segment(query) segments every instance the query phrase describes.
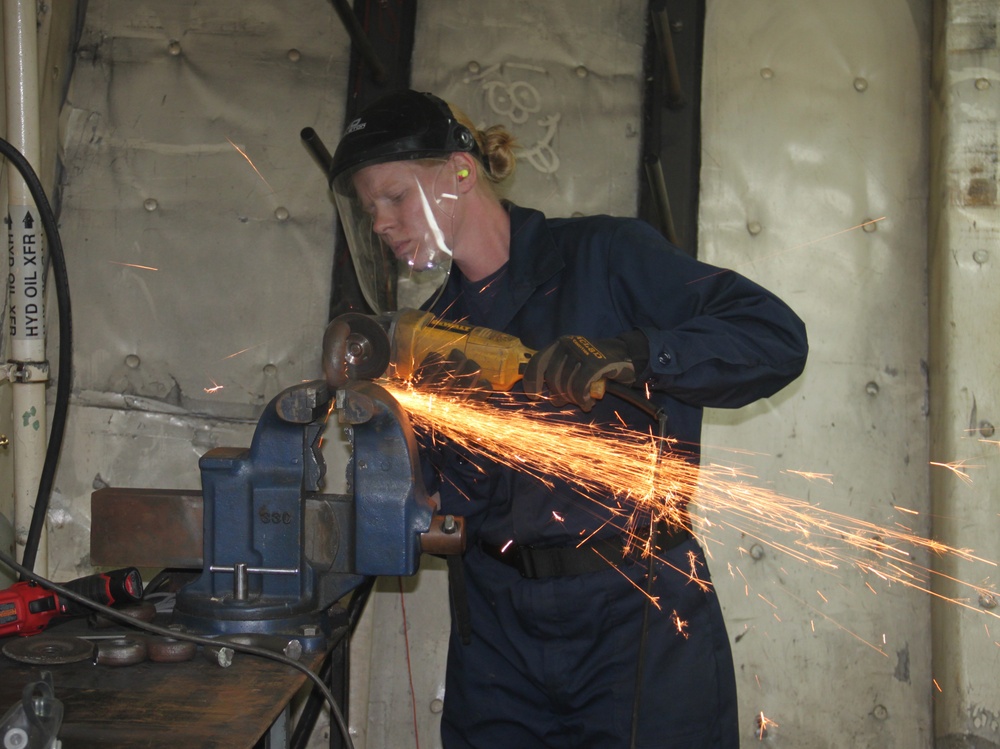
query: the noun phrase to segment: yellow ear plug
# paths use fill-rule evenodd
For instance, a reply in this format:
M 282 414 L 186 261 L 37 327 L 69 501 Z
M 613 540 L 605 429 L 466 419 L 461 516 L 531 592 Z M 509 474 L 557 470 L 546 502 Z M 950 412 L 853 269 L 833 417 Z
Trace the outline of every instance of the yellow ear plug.
M 457 176 L 459 180 L 463 180 L 469 176 L 469 169 L 462 169 L 457 172 Z

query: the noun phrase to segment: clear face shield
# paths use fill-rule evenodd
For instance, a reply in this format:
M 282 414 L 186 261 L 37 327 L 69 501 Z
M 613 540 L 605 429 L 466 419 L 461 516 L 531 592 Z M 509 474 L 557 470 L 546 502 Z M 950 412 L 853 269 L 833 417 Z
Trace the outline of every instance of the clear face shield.
M 405 161 L 392 161 L 363 166 L 338 175 L 332 185 L 338 211 L 361 287 L 366 299 L 377 314 L 405 308 L 418 308 L 436 298 L 447 280 L 453 259 L 454 215 L 459 193 L 457 171 L 450 159 L 442 157 Z

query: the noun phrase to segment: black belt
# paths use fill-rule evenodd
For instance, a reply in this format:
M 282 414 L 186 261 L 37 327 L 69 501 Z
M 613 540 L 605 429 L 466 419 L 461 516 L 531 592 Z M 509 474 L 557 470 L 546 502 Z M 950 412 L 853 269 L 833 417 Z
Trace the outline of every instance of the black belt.
M 637 557 L 645 547 L 641 540 L 644 536 L 643 529 L 632 533 L 612 539 L 594 539 L 575 546 L 561 547 L 538 547 L 511 543 L 503 546 L 498 546 L 480 541 L 480 548 L 489 556 L 519 571 L 522 577 L 530 579 L 576 575 L 604 570 L 625 560 Z M 656 553 L 662 553 L 673 549 L 692 537 L 688 528 L 663 522 L 657 522 Z M 629 546 L 629 554 L 624 552 Z

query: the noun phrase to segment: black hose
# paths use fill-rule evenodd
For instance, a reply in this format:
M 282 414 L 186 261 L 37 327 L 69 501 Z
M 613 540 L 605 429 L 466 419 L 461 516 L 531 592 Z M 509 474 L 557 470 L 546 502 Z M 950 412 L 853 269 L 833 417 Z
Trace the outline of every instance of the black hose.
M 56 291 L 60 337 L 59 346 L 59 359 L 55 405 L 46 453 L 22 560 L 24 567 L 33 570 L 46 517 L 66 424 L 72 382 L 72 318 L 70 305 L 69 282 L 62 245 L 55 216 L 39 179 L 30 164 L 17 148 L 0 137 L 0 153 L 11 162 L 21 175 L 34 201 L 47 238 Z
M 650 545 L 648 561 L 645 597 L 638 649 L 636 677 L 632 713 L 630 744 L 630 749 L 637 749 L 638 731 L 641 708 L 642 684 L 644 673 L 644 663 L 649 631 L 650 605 L 652 598 L 652 592 L 658 537 L 657 524 L 651 516 L 650 531 Z M 656 418 L 658 422 L 657 465 L 659 465 L 666 439 L 667 418 L 664 411 L 660 409 Z
M 346 641 L 341 643 L 329 653 L 321 668 L 320 677 L 332 692 L 333 687 L 334 663 L 338 648 L 344 648 L 344 663 L 349 664 L 349 655 L 350 639 L 354 632 L 361 615 L 369 598 L 377 578 L 373 576 L 367 578 L 355 591 L 348 605 L 346 616 Z M 318 690 L 312 689 L 309 694 L 292 734 L 289 745 L 290 749 L 303 749 L 307 746 L 324 702 L 323 697 Z M 330 732 L 330 747 L 336 746 L 335 742 L 337 734 Z

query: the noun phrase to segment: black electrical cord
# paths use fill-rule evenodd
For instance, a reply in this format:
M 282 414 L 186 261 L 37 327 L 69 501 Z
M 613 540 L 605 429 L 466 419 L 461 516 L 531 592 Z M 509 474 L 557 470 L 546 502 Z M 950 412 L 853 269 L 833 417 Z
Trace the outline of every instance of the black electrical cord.
M 643 607 L 643 616 L 638 647 L 637 665 L 631 724 L 630 749 L 637 749 L 639 719 L 640 715 L 645 652 L 648 640 L 650 611 L 657 545 L 657 524 L 651 516 L 650 531 L 650 547 L 648 559 L 646 587 L 645 592 L 646 596 Z M 658 423 L 657 466 L 661 459 L 666 438 L 667 418 L 663 409 L 658 409 L 656 417 Z M 651 402 L 647 401 L 651 407 Z
M 322 702 L 315 690 L 311 690 L 294 729 L 289 745 L 290 749 L 305 749 L 320 713 Z M 369 598 L 377 578 L 373 576 L 365 579 L 351 597 L 346 614 L 347 621 L 345 637 L 349 648 L 350 637 L 354 634 L 357 624 Z M 334 674 L 334 661 L 336 654 L 336 648 L 332 648 L 321 669 L 320 676 L 332 689 L 332 678 Z M 349 652 L 345 657 L 345 663 L 349 662 Z M 333 735 L 331 735 L 331 746 L 333 746 Z
M 46 453 L 22 559 L 24 565 L 29 571 L 33 570 L 45 521 L 64 435 L 72 382 L 72 321 L 68 277 L 62 245 L 55 216 L 38 176 L 22 153 L 7 141 L 0 138 L 0 152 L 20 173 L 34 201 L 46 235 L 58 304 L 59 340 L 59 358 L 55 404 Z
M 55 593 L 62 597 L 94 610 L 109 618 L 153 634 L 174 639 L 189 641 L 207 647 L 217 647 L 221 644 L 219 640 L 170 629 L 135 619 L 111 607 L 103 605 L 35 573 L 0 550 L 0 561 L 24 577 Z M 343 738 L 347 749 L 355 748 L 342 712 L 331 692 L 321 678 L 307 666 L 280 653 L 263 648 L 228 641 L 224 641 L 224 645 L 232 650 L 276 661 L 302 672 L 311 680 L 327 701 Z M 339 644 L 339 640 L 333 643 L 334 648 Z

